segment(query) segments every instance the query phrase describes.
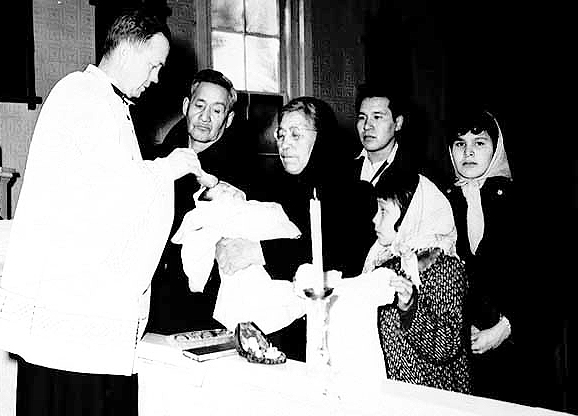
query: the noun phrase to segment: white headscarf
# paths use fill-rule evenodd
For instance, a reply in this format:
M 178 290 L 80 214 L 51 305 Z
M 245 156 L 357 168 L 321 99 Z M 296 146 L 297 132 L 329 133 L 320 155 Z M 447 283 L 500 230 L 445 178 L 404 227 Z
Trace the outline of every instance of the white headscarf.
M 457 236 L 452 209 L 450 203 L 441 191 L 425 176 L 419 175 L 418 185 L 393 242 L 390 246 L 382 246 L 377 240 L 369 252 L 364 267 L 364 272 L 369 272 L 392 256 L 401 256 L 401 264 L 403 269 L 418 288 L 420 284 L 416 252 L 422 249 L 431 248 L 441 248 L 447 255 L 456 256 L 455 244 Z
M 480 194 L 480 190 L 487 178 L 499 176 L 510 178 L 512 177 L 504 146 L 502 133 L 498 123 L 494 116 L 490 113 L 486 111 L 493 119 L 498 130 L 498 138 L 495 150 L 489 165 L 485 172 L 480 176 L 476 178 L 466 178 L 459 173 L 454 160 L 451 148 L 449 149 L 452 162 L 457 180 L 455 185 L 460 187 L 467 203 L 467 224 L 468 236 L 471 252 L 475 254 L 484 233 L 484 218 Z

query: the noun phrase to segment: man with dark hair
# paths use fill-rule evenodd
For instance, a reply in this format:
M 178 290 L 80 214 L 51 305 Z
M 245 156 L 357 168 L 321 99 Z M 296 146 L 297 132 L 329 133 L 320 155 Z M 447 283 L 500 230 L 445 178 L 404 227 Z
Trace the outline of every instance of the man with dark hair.
M 363 84 L 358 87 L 356 98 L 356 109 L 357 117 L 356 126 L 359 138 L 363 147 L 355 166 L 355 173 L 360 179 L 368 181 L 375 186 L 382 176 L 395 174 L 396 171 L 415 170 L 415 161 L 405 152 L 401 152 L 399 139 L 404 121 L 405 106 L 402 99 L 396 92 L 381 85 L 371 84 Z
M 155 17 L 137 10 L 125 12 L 114 21 L 108 33 L 103 57 L 99 64 L 67 75 L 55 85 L 42 107 L 31 142 L 23 185 L 15 215 L 0 287 L 0 348 L 18 355 L 17 415 L 94 416 L 137 414 L 135 362 L 137 343 L 143 335 L 147 320 L 151 279 L 169 234 L 172 218 L 173 182 L 189 172 L 206 181 L 195 151 L 180 148 L 155 161 L 144 161 L 141 155 L 128 106 L 156 81 L 169 53 L 168 29 Z
M 396 90 L 387 87 L 381 84 L 362 84 L 358 86 L 355 102 L 357 116 L 356 127 L 363 149 L 354 162 L 354 174 L 356 178 L 369 182 L 375 187 L 379 183 L 395 182 L 394 177 L 398 176 L 402 178 L 409 172 L 417 172 L 415 158 L 400 143 L 401 130 L 406 120 L 406 103 Z M 360 234 L 358 244 L 362 246 L 371 247 L 375 240 L 373 229 Z
M 190 94 L 183 99 L 182 110 L 184 117 L 176 123 L 156 150 L 157 155 L 162 156 L 178 148 L 189 148 L 197 152 L 203 167 L 223 181 L 229 182 L 246 191 L 246 182 L 243 177 L 248 168 L 246 144 L 239 141 L 237 137 L 225 134 L 234 119 L 234 106 L 237 100 L 237 93 L 231 81 L 220 72 L 212 69 L 203 69 L 194 75 L 191 85 Z M 220 282 L 216 262 L 203 292 L 191 292 L 181 258 L 181 245 L 168 241 L 164 253 L 154 278 L 151 299 L 150 321 L 146 331 L 165 334 L 200 329 L 223 327 L 212 316 Z M 196 206 L 194 195 L 202 186 L 194 175 L 187 175 L 175 182 L 175 215 L 171 233 L 171 237 L 181 224 L 185 214 Z M 229 185 L 234 193 L 236 188 Z

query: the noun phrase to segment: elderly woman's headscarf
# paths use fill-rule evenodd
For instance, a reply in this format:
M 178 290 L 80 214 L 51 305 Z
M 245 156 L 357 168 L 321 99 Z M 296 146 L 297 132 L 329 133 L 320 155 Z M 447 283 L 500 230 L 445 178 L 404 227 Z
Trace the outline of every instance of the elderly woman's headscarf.
M 502 133 L 498 123 L 494 116 L 487 111 L 484 112 L 494 120 L 498 133 L 498 138 L 495 145 L 495 151 L 488 167 L 482 175 L 476 178 L 467 178 L 461 175 L 458 170 L 455 163 L 450 145 L 449 151 L 456 178 L 457 179 L 454 185 L 460 187 L 467 203 L 467 224 L 468 236 L 471 252 L 475 254 L 484 233 L 484 218 L 481 200 L 480 191 L 487 178 L 500 176 L 510 178 L 512 177 L 504 145 Z
M 343 135 L 340 131 L 338 122 L 335 113 L 328 103 L 320 99 L 309 96 L 295 97 L 282 107 L 279 113 L 279 122 L 285 114 L 297 111 L 303 113 L 317 131 L 316 139 L 307 165 L 299 175 L 287 175 L 292 179 L 312 189 L 316 188 L 318 196 L 322 194 L 324 186 L 331 186 L 346 178 L 342 177 L 348 172 L 344 167 L 353 160 L 346 148 Z
M 420 284 L 417 257 L 416 253 L 423 249 L 434 248 L 441 248 L 447 255 L 456 256 L 456 242 L 457 236 L 452 209 L 450 203 L 441 191 L 425 176 L 419 175 L 419 180 L 411 201 L 398 229 L 397 234 L 392 244 L 388 246 L 382 246 L 378 240 L 370 250 L 365 263 L 364 272 L 369 272 L 393 256 L 400 256 L 403 270 L 418 288 Z

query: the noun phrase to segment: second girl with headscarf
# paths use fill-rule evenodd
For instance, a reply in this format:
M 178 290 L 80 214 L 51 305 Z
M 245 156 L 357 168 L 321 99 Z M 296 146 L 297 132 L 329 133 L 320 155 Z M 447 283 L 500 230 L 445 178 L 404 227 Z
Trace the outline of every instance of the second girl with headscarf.
M 516 196 L 501 129 L 493 115 L 485 110 L 469 108 L 457 116 L 453 123 L 449 137 L 449 150 L 455 173 L 456 182 L 447 195 L 453 209 L 458 235 L 457 248 L 460 258 L 465 261 L 471 288 L 467 306 L 468 321 L 471 325 L 471 345 L 474 394 L 501 400 L 520 402 L 523 394 L 521 351 L 518 347 L 523 321 L 528 318 L 521 312 L 520 271 L 520 266 L 514 256 L 515 248 L 519 246 L 519 222 L 520 212 L 516 207 Z

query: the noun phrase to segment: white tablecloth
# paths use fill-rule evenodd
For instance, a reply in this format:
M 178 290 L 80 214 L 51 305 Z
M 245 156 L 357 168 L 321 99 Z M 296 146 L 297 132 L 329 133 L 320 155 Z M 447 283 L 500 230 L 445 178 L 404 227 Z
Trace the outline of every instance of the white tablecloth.
M 180 351 L 166 343 L 162 337 L 149 333 L 141 344 L 138 363 L 139 375 L 139 416 L 226 415 L 230 414 L 251 416 L 270 415 L 278 416 L 309 415 L 322 416 L 329 415 L 384 416 L 473 416 L 550 416 L 567 414 L 548 410 L 523 406 L 383 379 L 378 387 L 366 389 L 363 380 L 343 379 L 335 375 L 330 383 L 329 395 L 322 394 L 314 378 L 308 375 L 305 364 L 289 360 L 284 364 L 271 366 L 251 363 L 236 355 L 200 363 L 184 357 Z

